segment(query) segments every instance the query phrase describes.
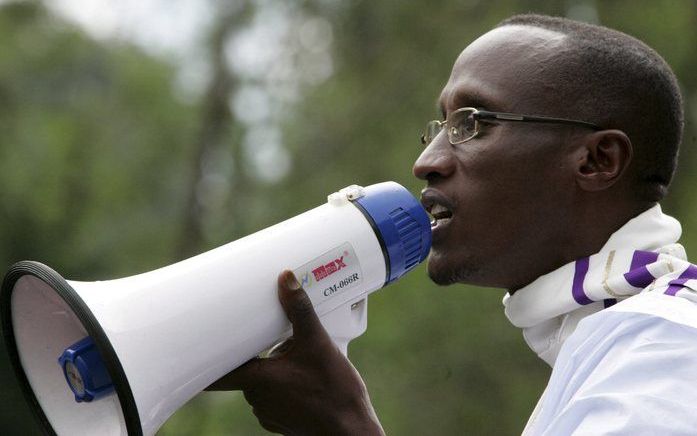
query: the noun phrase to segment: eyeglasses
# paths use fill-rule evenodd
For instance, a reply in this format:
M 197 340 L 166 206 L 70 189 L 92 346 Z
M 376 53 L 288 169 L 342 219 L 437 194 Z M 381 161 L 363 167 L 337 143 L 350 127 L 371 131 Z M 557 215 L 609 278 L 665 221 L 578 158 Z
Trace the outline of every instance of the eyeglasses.
M 601 127 L 591 123 L 583 121 L 567 119 L 525 115 L 510 113 L 487 111 L 469 107 L 465 107 L 452 112 L 445 121 L 433 120 L 427 123 L 426 129 L 421 138 L 422 144 L 427 145 L 445 128 L 447 133 L 449 142 L 453 145 L 464 143 L 474 138 L 480 133 L 481 125 L 480 120 L 486 120 L 488 119 L 502 121 L 548 123 L 575 125 L 590 128 L 596 130 L 601 130 Z

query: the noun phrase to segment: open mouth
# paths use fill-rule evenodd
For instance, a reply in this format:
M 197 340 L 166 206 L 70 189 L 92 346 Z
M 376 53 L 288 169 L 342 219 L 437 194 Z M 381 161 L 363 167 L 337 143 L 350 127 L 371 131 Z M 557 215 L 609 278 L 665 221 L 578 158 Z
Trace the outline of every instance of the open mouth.
M 427 208 L 427 210 L 431 217 L 431 221 L 430 223 L 432 228 L 445 223 L 449 221 L 452 217 L 452 212 L 446 207 L 440 204 L 436 203 Z
M 453 208 L 451 203 L 447 197 L 432 188 L 425 188 L 421 194 L 421 204 L 431 217 L 431 229 L 434 230 L 438 227 L 441 227 L 449 223 L 453 217 Z

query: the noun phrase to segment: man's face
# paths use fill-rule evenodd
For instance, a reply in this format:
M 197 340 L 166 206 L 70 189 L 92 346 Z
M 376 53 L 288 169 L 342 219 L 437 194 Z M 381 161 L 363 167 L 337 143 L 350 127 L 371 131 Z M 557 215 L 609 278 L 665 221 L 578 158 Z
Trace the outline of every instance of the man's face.
M 451 145 L 444 130 L 430 143 L 415 163 L 413 173 L 428 183 L 422 194 L 422 202 L 431 212 L 448 218 L 438 219 L 433 227 L 433 242 L 428 268 L 430 277 L 439 285 L 459 282 L 515 289 L 528 283 L 538 276 L 563 264 L 563 246 L 570 236 L 575 187 L 573 164 L 575 159 L 570 151 L 570 130 L 562 126 L 508 122 L 483 123 L 480 135 L 463 144 Z M 536 115 L 556 116 L 554 105 L 548 97 L 557 84 L 545 76 L 545 69 L 553 54 L 564 47 L 564 36 L 558 33 L 527 26 L 505 26 L 487 33 L 467 47 L 458 58 L 438 101 L 445 118 L 461 107 Z

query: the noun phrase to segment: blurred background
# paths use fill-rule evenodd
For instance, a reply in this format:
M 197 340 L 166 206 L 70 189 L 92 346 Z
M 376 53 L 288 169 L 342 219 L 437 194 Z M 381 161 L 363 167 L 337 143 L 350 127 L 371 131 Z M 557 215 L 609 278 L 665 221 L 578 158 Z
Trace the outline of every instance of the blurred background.
M 682 220 L 688 253 L 697 258 L 696 126 L 697 72 L 697 2 L 690 0 L 540 0 L 462 1 L 215 0 L 0 0 L 0 268 L 3 274 L 14 261 L 33 259 L 48 264 L 68 278 L 83 280 L 110 279 L 155 269 L 259 230 L 324 202 L 327 194 L 347 185 L 394 180 L 418 193 L 422 185 L 409 171 L 421 148 L 418 138 L 425 121 L 438 117 L 435 101 L 457 55 L 469 42 L 509 15 L 530 11 L 565 16 L 613 27 L 642 39 L 663 55 L 679 77 L 685 98 L 687 122 L 679 171 L 664 210 Z M 519 331 L 508 323 L 501 308 L 502 290 L 455 286 L 440 288 L 427 281 L 423 265 L 418 271 L 374 295 L 369 302 L 369 332 L 351 344 L 350 357 L 365 379 L 375 407 L 388 435 L 519 434 L 549 376 L 549 368 L 527 348 Z M 203 393 L 179 410 L 160 431 L 160 435 L 264 435 L 240 393 Z M 0 434 L 31 434 L 39 432 L 19 391 L 4 350 L 0 347 Z

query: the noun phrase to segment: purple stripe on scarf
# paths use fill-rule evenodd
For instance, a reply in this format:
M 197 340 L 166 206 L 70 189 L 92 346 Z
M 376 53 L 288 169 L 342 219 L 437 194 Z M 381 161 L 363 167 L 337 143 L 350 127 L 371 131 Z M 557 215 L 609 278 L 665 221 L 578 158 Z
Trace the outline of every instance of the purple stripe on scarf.
M 634 252 L 630 268 L 630 271 L 624 274 L 625 280 L 632 286 L 638 288 L 644 288 L 653 282 L 654 278 L 646 267 L 646 265 L 657 261 L 659 253 L 638 250 Z
M 670 282 L 670 285 L 665 292 L 666 295 L 675 296 L 677 292 L 683 288 L 684 287 L 684 283 L 690 279 L 677 279 Z
M 683 288 L 685 283 L 689 280 L 697 279 L 697 267 L 694 265 L 690 265 L 678 278 L 669 282 L 669 286 L 665 292 L 666 296 L 667 295 L 675 296 L 677 292 Z
M 655 252 L 647 251 L 636 250 L 633 255 L 630 270 L 633 270 L 647 265 L 648 264 L 656 262 L 660 253 Z
M 593 302 L 585 293 L 583 286 L 584 280 L 589 268 L 589 258 L 585 257 L 577 260 L 575 263 L 575 271 L 572 284 L 572 296 L 577 303 L 581 305 L 586 305 Z

